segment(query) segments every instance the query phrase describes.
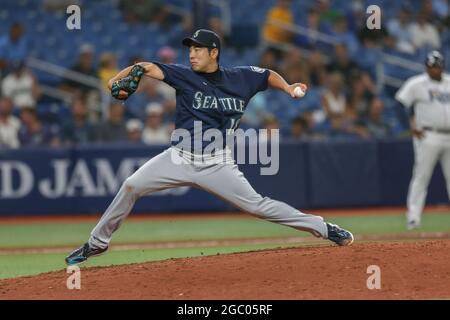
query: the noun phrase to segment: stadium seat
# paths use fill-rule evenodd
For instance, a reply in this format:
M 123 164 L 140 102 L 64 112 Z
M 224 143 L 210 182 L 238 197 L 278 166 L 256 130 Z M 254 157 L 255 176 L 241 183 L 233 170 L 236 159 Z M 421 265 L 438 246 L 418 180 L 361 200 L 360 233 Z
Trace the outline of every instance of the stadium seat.
M 188 64 L 188 58 L 184 47 L 179 44 L 185 33 L 180 24 L 163 31 L 158 25 L 140 23 L 131 25 L 124 22 L 122 14 L 117 6 L 117 1 L 102 0 L 96 1 L 82 0 L 83 13 L 82 18 L 82 30 L 69 31 L 60 26 L 65 26 L 66 15 L 64 11 L 47 11 L 42 4 L 44 0 L 4 0 L 0 9 L 0 32 L 5 35 L 13 21 L 22 21 L 26 28 L 30 55 L 66 67 L 72 66 L 76 61 L 80 46 L 85 42 L 95 44 L 95 60 L 102 52 L 111 51 L 117 54 L 119 67 L 128 65 L 128 59 L 132 56 L 139 55 L 148 60 L 155 59 L 157 50 L 163 45 L 172 45 L 178 54 L 177 62 Z M 221 64 L 225 66 L 240 65 L 257 65 L 261 53 L 258 47 L 261 32 L 268 10 L 275 5 L 276 0 L 261 1 L 257 0 L 228 0 L 232 21 L 229 46 L 224 48 L 221 54 Z M 307 110 L 312 110 L 319 106 L 320 88 L 311 88 L 302 100 L 296 102 L 283 94 L 270 91 L 268 97 L 272 111 L 279 117 L 280 123 L 287 126 L 292 117 Z M 380 59 L 380 53 L 373 49 L 367 50 L 363 48 L 355 57 L 357 63 L 374 77 L 376 76 L 376 66 Z M 365 0 L 364 5 L 388 6 L 392 9 L 385 13 L 384 20 L 394 16 L 404 2 L 383 0 Z M 304 22 L 311 3 L 305 1 L 293 0 L 292 11 L 296 23 Z M 384 63 L 384 72 L 391 77 L 403 80 L 413 75 L 415 71 Z M 331 2 L 332 8 L 348 16 L 352 9 L 350 1 L 336 0 Z M 415 55 L 407 55 L 396 52 L 392 53 L 402 58 L 422 62 L 430 48 L 420 48 Z M 450 62 L 450 32 L 441 33 L 443 54 Z M 57 84 L 61 79 L 41 71 L 36 71 L 39 81 L 46 84 Z M 190 1 L 178 0 L 167 0 L 166 3 L 188 11 L 193 10 Z M 386 95 L 385 100 L 392 98 L 397 88 L 386 86 L 383 91 Z M 416 12 L 421 5 L 421 0 L 410 0 L 410 5 Z M 323 45 L 318 48 L 328 53 L 330 47 Z M 296 103 L 294 108 L 286 107 Z M 124 41 L 126 46 L 119 46 Z M 67 32 L 71 32 L 69 37 Z

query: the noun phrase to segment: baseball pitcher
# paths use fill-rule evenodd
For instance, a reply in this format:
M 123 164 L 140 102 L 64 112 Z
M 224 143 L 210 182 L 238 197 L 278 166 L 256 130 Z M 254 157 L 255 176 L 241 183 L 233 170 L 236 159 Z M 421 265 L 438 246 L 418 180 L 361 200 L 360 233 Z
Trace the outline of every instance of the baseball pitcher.
M 354 239 L 352 234 L 336 225 L 324 222 L 322 217 L 305 214 L 286 204 L 260 195 L 252 187 L 237 167 L 227 145 L 217 152 L 203 153 L 206 143 L 195 141 L 202 138 L 204 131 L 213 128 L 219 130 L 223 136 L 223 141 L 227 141 L 226 136 L 236 128 L 250 99 L 258 92 L 271 87 L 284 91 L 292 97 L 301 97 L 307 88 L 301 83 L 289 84 L 276 72 L 256 67 L 244 67 L 224 68 L 219 65 L 221 46 L 220 38 L 210 30 L 200 29 L 194 33 L 192 37 L 185 38 L 182 43 L 189 48 L 190 67 L 177 64 L 164 64 L 156 62 L 146 62 L 138 63 L 123 70 L 108 82 L 112 96 L 118 99 L 126 99 L 135 92 L 143 75 L 163 81 L 176 89 L 176 108 L 175 131 L 181 130 L 190 134 L 191 139 L 184 139 L 180 142 L 172 136 L 172 146 L 157 156 L 151 159 L 126 180 L 92 232 L 88 242 L 71 253 L 66 259 L 66 263 L 70 265 L 80 263 L 107 250 L 113 233 L 129 214 L 138 198 L 144 195 L 169 188 L 184 186 L 196 187 L 216 195 L 244 211 L 266 220 L 309 232 L 318 237 L 328 239 L 341 246 L 350 245 Z M 195 133 L 195 123 L 202 123 L 202 134 Z M 196 145 L 200 148 L 191 148 Z
M 412 111 L 410 120 L 415 159 L 413 173 L 409 188 L 407 199 L 407 228 L 411 230 L 420 227 L 422 213 L 426 199 L 428 186 L 436 163 L 440 161 L 446 181 L 447 189 L 450 198 L 450 76 L 444 73 L 444 57 L 439 51 L 432 51 L 427 55 L 425 63 L 427 72 L 412 77 L 406 81 L 396 94 L 396 99 Z

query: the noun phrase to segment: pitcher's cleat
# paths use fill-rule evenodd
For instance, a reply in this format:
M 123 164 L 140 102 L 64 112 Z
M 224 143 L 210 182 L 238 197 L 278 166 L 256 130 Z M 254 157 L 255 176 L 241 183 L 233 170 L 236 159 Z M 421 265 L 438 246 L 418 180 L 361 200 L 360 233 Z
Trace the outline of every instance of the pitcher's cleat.
M 407 222 L 407 230 L 411 230 L 415 229 L 420 228 L 420 222 L 419 222 L 415 220 L 412 220 Z
M 354 240 L 354 237 L 352 233 L 346 230 L 341 228 L 337 225 L 336 224 L 326 223 L 328 231 L 328 239 L 331 241 L 335 242 L 337 245 L 342 246 L 347 246 L 352 244 Z
M 94 248 L 90 247 L 88 243 L 85 243 L 84 245 L 77 249 L 73 251 L 70 255 L 65 258 L 67 265 L 76 265 L 82 263 L 88 259 L 90 257 L 97 256 L 105 252 L 108 248 L 100 249 L 102 248 Z

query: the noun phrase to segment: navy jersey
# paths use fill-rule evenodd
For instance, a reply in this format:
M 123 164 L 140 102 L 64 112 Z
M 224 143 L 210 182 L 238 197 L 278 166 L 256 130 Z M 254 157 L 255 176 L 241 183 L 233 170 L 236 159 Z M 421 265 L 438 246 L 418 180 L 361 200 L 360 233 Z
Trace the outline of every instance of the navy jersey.
M 203 148 L 211 142 L 201 140 L 198 130 L 194 131 L 194 121 L 201 121 L 201 134 L 203 135 L 206 130 L 214 128 L 220 130 L 224 143 L 228 135 L 236 129 L 250 99 L 258 92 L 267 89 L 270 71 L 256 67 L 242 67 L 226 68 L 220 67 L 218 71 L 212 74 L 195 72 L 188 66 L 176 64 L 165 64 L 154 62 L 162 71 L 164 75 L 164 82 L 176 89 L 176 109 L 175 128 L 189 130 L 192 150 L 198 151 L 196 146 Z M 194 144 L 194 140 L 202 141 L 201 145 Z M 172 139 L 172 145 L 176 145 L 180 142 Z

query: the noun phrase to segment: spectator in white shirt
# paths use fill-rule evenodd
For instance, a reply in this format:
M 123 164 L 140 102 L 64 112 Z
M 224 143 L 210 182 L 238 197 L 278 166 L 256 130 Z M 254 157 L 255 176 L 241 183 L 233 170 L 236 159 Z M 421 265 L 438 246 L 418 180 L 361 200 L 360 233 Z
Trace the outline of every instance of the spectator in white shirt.
M 12 99 L 14 106 L 21 109 L 25 107 L 35 107 L 37 99 L 40 97 L 40 90 L 36 80 L 32 74 L 26 68 L 24 61 L 18 61 L 13 63 L 12 68 L 12 72 L 4 78 L 2 85 L 2 91 L 3 95 Z
M 18 134 L 21 125 L 20 120 L 13 116 L 12 113 L 13 105 L 10 99 L 6 97 L 0 97 L 0 149 L 5 148 L 18 148 L 20 144 Z
M 128 142 L 137 144 L 142 143 L 142 134 L 143 126 L 142 122 L 138 119 L 129 119 L 126 124 L 127 136 L 127 140 Z
M 418 48 L 426 47 L 427 46 L 434 49 L 439 49 L 441 46 L 441 41 L 440 36 L 436 27 L 432 24 L 428 22 L 424 14 L 419 14 L 416 21 L 412 23 L 409 29 L 411 34 L 415 36 L 412 37 L 412 41 L 415 47 Z
M 325 88 L 322 94 L 322 98 L 321 102 L 326 115 L 329 117 L 333 114 L 342 114 L 345 112 L 346 104 L 346 97 L 344 91 L 344 80 L 341 74 L 337 72 L 334 72 L 329 75 L 328 84 L 327 88 Z
M 169 131 L 167 127 L 163 125 L 162 119 L 164 109 L 160 103 L 153 102 L 148 105 L 146 109 L 147 118 L 145 127 L 142 134 L 142 140 L 145 144 L 152 145 L 158 145 L 169 144 L 170 140 L 170 135 Z

